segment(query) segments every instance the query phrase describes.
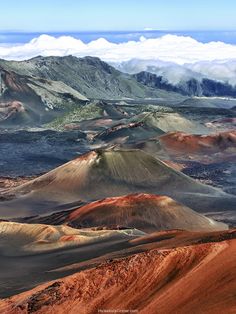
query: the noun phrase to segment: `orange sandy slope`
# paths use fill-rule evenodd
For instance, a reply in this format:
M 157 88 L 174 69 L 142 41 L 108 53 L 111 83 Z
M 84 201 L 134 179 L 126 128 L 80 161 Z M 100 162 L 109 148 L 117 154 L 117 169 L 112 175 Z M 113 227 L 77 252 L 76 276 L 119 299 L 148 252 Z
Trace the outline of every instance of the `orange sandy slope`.
M 68 277 L 36 287 L 32 290 L 1 301 L 0 306 L 1 313 L 13 314 L 24 313 L 54 313 L 83 314 L 96 313 L 103 310 L 136 310 L 140 313 L 148 314 L 167 313 L 236 313 L 236 230 L 221 232 L 205 233 L 161 232 L 159 237 L 164 237 L 170 235 L 175 236 L 170 241 L 177 246 L 173 248 L 168 248 L 168 239 L 164 241 L 166 243 L 166 247 L 152 249 L 123 258 L 108 261 L 95 268 L 89 269 Z M 158 239 L 158 233 L 144 239 L 130 240 L 134 244 L 143 246 L 150 240 Z

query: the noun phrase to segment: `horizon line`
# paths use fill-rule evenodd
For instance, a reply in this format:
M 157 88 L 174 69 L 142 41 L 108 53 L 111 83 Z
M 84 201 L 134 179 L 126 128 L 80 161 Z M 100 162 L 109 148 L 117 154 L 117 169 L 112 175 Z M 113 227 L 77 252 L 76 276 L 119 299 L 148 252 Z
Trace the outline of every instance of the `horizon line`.
M 111 32 L 116 33 L 123 33 L 138 32 L 142 33 L 163 32 L 236 32 L 236 29 L 146 29 L 148 30 L 143 29 L 117 30 L 106 30 L 100 29 L 102 30 L 35 30 L 31 31 L 27 30 L 0 30 L 0 34 L 3 33 L 7 34 L 14 33 L 19 33 L 19 34 L 23 33 L 27 33 L 31 34 L 33 33 L 37 34 L 42 33 L 107 33 Z

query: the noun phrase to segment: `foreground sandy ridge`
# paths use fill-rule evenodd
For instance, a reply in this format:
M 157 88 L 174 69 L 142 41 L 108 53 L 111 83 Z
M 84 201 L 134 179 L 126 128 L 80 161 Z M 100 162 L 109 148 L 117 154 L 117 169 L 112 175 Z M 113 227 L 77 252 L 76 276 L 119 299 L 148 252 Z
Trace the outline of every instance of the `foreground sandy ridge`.
M 72 314 L 79 313 L 97 313 L 99 309 L 133 309 L 145 314 L 147 313 L 156 314 L 158 309 L 158 313 L 216 313 L 220 312 L 227 313 L 234 313 L 236 309 L 235 296 L 233 292 L 236 288 L 236 282 L 235 278 L 236 270 L 235 260 L 236 256 L 236 247 L 235 232 L 230 231 L 222 233 L 209 233 L 208 237 L 204 235 L 201 242 L 192 245 L 170 249 L 154 249 L 117 260 L 106 262 L 96 268 L 89 269 L 68 277 L 39 286 L 32 290 L 1 301 L 0 306 L 1 313 L 17 314 L 22 313 L 68 313 Z M 137 242 L 142 242 L 139 238 Z

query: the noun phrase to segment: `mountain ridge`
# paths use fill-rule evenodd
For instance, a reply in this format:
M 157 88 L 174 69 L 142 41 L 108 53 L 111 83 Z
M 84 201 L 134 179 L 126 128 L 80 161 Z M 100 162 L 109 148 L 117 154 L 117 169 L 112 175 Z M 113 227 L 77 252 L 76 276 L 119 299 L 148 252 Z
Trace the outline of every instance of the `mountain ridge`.
M 196 96 L 200 97 L 202 96 L 209 97 L 216 96 L 220 97 L 225 96 L 232 97 L 236 97 L 236 87 L 233 86 L 225 82 L 222 82 L 206 78 L 198 79 L 193 77 L 186 80 L 183 80 L 178 83 L 174 84 L 169 83 L 165 77 L 157 75 L 157 74 L 146 71 L 142 71 L 132 75 L 137 81 L 147 86 L 164 90 L 171 92 L 179 93 L 185 96 Z
M 88 56 L 83 58 L 78 58 L 73 56 L 57 57 L 52 56 L 46 57 L 39 56 L 37 57 L 23 61 L 8 61 L 1 59 L 0 62 L 0 68 L 26 76 L 38 77 L 42 79 L 46 79 L 54 81 L 60 81 L 74 89 L 89 98 L 104 99 L 109 99 L 123 97 L 135 97 L 139 98 L 146 97 L 158 97 L 158 92 L 154 89 L 148 87 L 136 81 L 131 75 L 121 72 L 105 62 L 96 57 L 92 57 Z

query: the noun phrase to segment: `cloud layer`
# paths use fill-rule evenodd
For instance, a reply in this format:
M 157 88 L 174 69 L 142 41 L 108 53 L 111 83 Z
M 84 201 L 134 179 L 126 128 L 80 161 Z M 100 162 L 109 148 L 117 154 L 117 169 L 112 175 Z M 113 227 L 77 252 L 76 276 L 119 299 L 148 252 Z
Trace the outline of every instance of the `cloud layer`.
M 57 38 L 46 35 L 42 35 L 26 44 L 13 46 L 13 47 L 0 46 L 0 58 L 18 60 L 27 59 L 39 55 L 47 56 L 52 55 L 59 56 L 63 56 L 71 54 L 78 56 L 87 56 L 85 55 L 97 56 L 108 62 L 128 61 L 135 58 L 148 60 L 149 59 L 156 59 L 173 62 L 178 64 L 191 63 L 202 61 L 225 60 L 232 59 L 236 59 L 236 46 L 219 42 L 201 43 L 189 37 L 170 35 L 166 35 L 162 37 L 154 39 L 146 39 L 142 36 L 139 41 L 130 41 L 118 44 L 108 42 L 106 39 L 101 38 L 86 44 L 79 40 L 69 36 L 64 36 Z
M 173 62 L 165 62 L 160 60 L 152 59 L 147 60 L 135 59 L 130 59 L 132 60 L 116 63 L 110 63 L 114 66 L 121 71 L 126 72 L 132 74 L 137 73 L 143 71 L 147 71 L 163 77 L 170 83 L 175 85 L 182 81 L 186 81 L 192 78 L 202 80 L 202 78 L 206 78 L 223 82 L 228 83 L 234 86 L 236 85 L 236 60 L 233 59 L 227 60 L 199 61 L 194 63 L 186 63 L 182 65 L 177 64 Z
M 46 35 L 42 35 L 26 44 L 12 46 L 0 45 L 0 58 L 11 60 L 25 60 L 39 55 L 46 56 L 61 56 L 72 55 L 80 57 L 87 56 L 96 56 L 107 62 L 111 63 L 119 68 L 133 73 L 142 70 L 153 69 L 154 72 L 162 70 L 160 74 L 166 73 L 167 76 L 174 76 L 169 74 L 175 67 L 177 77 L 172 80 L 179 80 L 179 77 L 186 77 L 190 76 L 194 73 L 200 77 L 203 76 L 220 80 L 228 81 L 235 84 L 236 82 L 236 45 L 227 44 L 220 42 L 201 43 L 190 37 L 171 35 L 166 35 L 162 37 L 154 39 L 148 39 L 141 37 L 139 41 L 130 41 L 118 44 L 109 42 L 102 38 L 98 39 L 87 44 L 79 40 L 69 36 L 64 36 L 57 38 Z M 133 62 L 131 70 L 131 60 L 135 59 L 137 63 Z

